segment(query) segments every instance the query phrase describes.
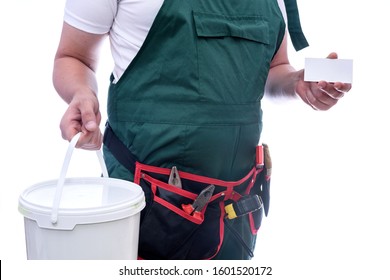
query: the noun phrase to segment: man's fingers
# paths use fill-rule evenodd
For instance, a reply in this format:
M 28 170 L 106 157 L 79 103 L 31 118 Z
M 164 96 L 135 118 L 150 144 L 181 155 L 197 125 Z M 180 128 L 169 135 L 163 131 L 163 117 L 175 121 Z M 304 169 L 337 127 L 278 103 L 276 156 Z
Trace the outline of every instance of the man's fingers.
M 337 59 L 338 57 L 337 53 L 333 52 L 332 52 L 326 57 L 329 59 Z
M 83 128 L 87 130 L 86 132 L 94 132 L 99 127 L 99 123 L 100 119 L 98 119 L 99 111 L 98 105 L 94 103 L 94 102 L 90 100 L 86 100 L 80 107 L 81 119 L 81 121 Z

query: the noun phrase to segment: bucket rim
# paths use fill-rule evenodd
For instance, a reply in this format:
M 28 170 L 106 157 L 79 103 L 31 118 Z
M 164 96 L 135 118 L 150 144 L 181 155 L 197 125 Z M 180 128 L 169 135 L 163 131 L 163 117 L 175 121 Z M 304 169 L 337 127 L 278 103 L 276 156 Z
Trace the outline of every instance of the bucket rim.
M 64 186 L 67 187 L 73 184 L 103 184 L 112 188 L 119 188 L 132 191 L 130 199 L 126 198 L 111 204 L 92 207 L 73 207 L 59 207 L 58 212 L 58 220 L 57 224 L 52 224 L 50 218 L 52 211 L 52 206 L 42 205 L 28 200 L 28 194 L 42 188 L 51 188 L 55 189 L 58 180 L 49 180 L 37 183 L 24 190 L 19 197 L 19 203 L 18 210 L 26 218 L 31 219 L 36 221 L 40 227 L 46 228 L 67 229 L 72 229 L 79 224 L 88 224 L 102 222 L 106 222 L 125 218 L 138 213 L 145 207 L 145 197 L 142 188 L 138 185 L 132 182 L 116 178 L 98 177 L 73 177 L 65 179 Z

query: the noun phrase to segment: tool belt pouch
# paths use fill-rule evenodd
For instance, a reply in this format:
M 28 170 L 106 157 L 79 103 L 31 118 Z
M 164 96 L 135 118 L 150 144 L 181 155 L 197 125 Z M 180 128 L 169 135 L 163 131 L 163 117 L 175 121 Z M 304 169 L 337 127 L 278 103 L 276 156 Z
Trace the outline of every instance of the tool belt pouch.
M 167 184 L 171 169 L 147 165 L 137 162 L 134 181 L 142 187 L 145 193 L 146 207 L 141 213 L 141 218 L 139 248 L 139 259 L 211 259 L 217 254 L 222 243 L 224 234 L 224 220 L 225 212 L 224 207 L 227 200 L 239 199 L 244 195 L 253 193 L 255 188 L 260 196 L 260 187 L 254 188 L 256 179 L 262 177 L 260 169 L 253 168 L 244 178 L 236 182 L 228 182 L 184 172 L 180 172 L 182 188 Z M 215 191 L 208 204 L 196 215 L 190 214 L 184 210 L 183 205 L 191 205 L 202 190 L 211 184 L 215 185 Z M 242 218 L 249 218 L 252 235 L 257 233 L 261 223 L 262 211 L 256 211 Z
M 215 202 L 211 202 L 196 216 L 187 213 L 182 207 L 182 205 L 192 204 L 198 195 L 195 189 L 200 190 L 207 187 L 208 183 L 196 182 L 190 179 L 186 173 L 180 174 L 183 186 L 183 189 L 167 184 L 168 180 L 170 169 L 162 168 L 136 163 L 136 169 L 134 181 L 142 187 L 145 193 L 146 203 L 146 207 L 141 214 L 140 238 L 139 245 L 139 257 L 143 259 L 206 259 L 210 258 L 215 254 L 220 243 L 220 222 L 221 212 L 219 204 Z

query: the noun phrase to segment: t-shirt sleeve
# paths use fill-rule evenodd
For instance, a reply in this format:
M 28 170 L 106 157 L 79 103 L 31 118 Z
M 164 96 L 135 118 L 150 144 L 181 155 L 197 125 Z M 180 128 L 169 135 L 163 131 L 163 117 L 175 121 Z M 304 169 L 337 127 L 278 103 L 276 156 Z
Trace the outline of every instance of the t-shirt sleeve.
M 65 6 L 64 17 L 64 21 L 70 25 L 78 29 L 82 30 L 86 32 L 97 34 L 105 34 L 110 30 L 114 20 L 117 10 L 118 2 L 121 0 L 67 0 Z

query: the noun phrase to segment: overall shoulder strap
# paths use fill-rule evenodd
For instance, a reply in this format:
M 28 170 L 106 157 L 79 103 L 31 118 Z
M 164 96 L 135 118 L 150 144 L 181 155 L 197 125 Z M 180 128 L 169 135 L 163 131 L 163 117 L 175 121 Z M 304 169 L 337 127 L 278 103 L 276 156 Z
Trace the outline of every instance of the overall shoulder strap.
M 298 51 L 308 46 L 309 46 L 301 27 L 298 8 L 296 0 L 284 0 L 285 6 L 286 8 L 288 29 L 291 39 L 291 40 L 296 51 Z

